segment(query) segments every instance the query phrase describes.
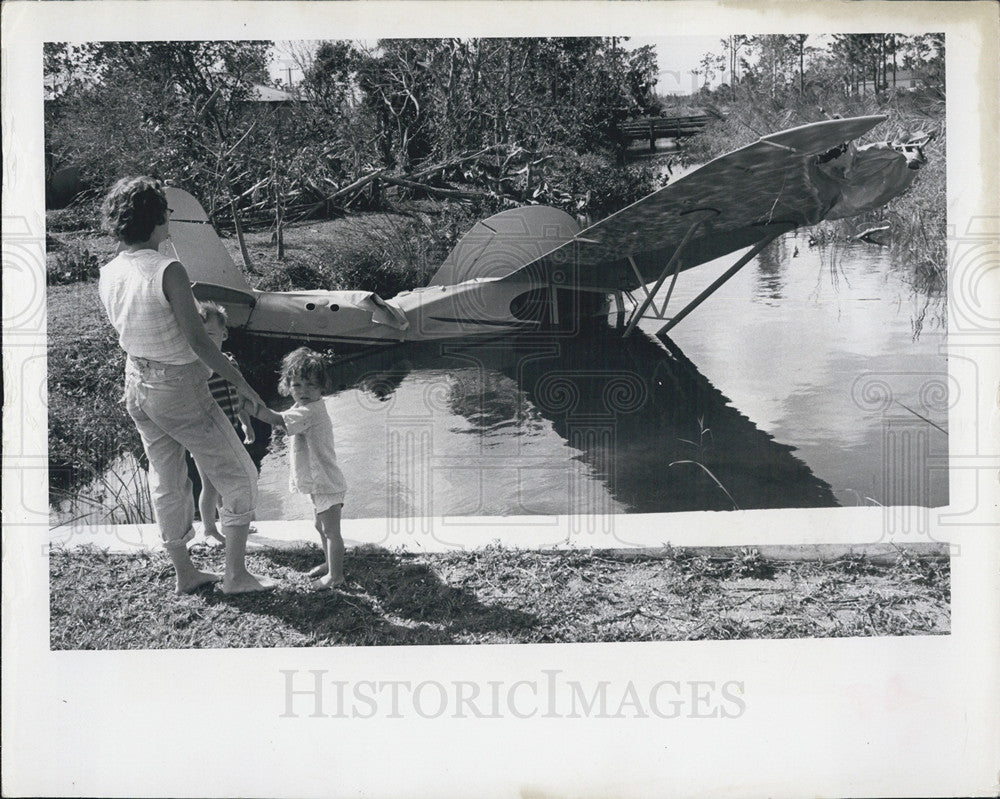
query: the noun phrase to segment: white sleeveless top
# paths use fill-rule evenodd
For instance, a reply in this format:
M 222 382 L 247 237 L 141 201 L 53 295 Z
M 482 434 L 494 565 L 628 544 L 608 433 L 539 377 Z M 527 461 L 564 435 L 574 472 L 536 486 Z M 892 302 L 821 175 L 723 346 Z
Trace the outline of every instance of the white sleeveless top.
M 100 270 L 99 294 L 112 325 L 118 333 L 120 346 L 129 355 L 170 364 L 187 364 L 199 359 L 185 339 L 162 288 L 163 273 L 166 267 L 175 260 L 149 248 L 132 252 L 122 252 Z

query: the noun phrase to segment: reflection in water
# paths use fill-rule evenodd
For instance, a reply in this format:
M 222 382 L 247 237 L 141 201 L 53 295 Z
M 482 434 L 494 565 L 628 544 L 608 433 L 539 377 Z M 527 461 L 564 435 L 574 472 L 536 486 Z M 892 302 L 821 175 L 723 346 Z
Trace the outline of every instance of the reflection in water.
M 381 486 L 371 486 L 374 470 L 362 490 L 370 513 L 355 507 L 352 515 L 384 516 L 386 507 L 401 513 L 469 513 L 471 509 L 490 515 L 716 510 L 837 505 L 831 489 L 793 454 L 793 448 L 774 441 L 729 404 L 672 342 L 640 333 L 624 339 L 619 331 L 603 326 L 569 338 L 509 337 L 499 340 L 408 345 L 335 364 L 333 376 L 341 391 L 326 401 L 334 403 L 357 391 L 376 414 L 352 413 L 351 425 L 367 428 L 368 457 L 387 465 Z
M 759 253 L 756 258 L 756 280 L 754 296 L 758 299 L 778 301 L 783 298 L 783 290 L 784 284 L 783 273 L 791 253 L 788 252 L 788 244 L 783 237 L 778 239 Z
M 948 503 L 948 413 L 958 394 L 948 376 L 943 286 L 921 283 L 913 265 L 897 263 L 890 249 L 870 245 L 810 246 L 806 235 L 786 237 L 780 302 L 748 302 L 761 296 L 761 279 L 753 266 L 738 274 L 670 334 L 703 374 L 761 429 L 796 447 L 796 455 L 831 486 L 840 504 L 943 506 Z M 680 308 L 729 265 L 721 262 L 703 266 L 701 275 L 683 273 L 674 295 Z M 642 327 L 655 331 L 659 322 L 643 319 Z M 872 386 L 878 386 L 877 397 L 868 396 Z
M 639 335 L 624 339 L 607 329 L 582 341 L 566 343 L 555 357 L 530 360 L 521 371 L 524 390 L 536 407 L 553 421 L 554 427 L 590 463 L 616 499 L 633 512 L 733 509 L 734 502 L 741 508 L 828 506 L 836 504 L 829 486 L 820 480 L 784 445 L 778 444 L 727 403 L 727 399 L 706 380 L 672 342 Z

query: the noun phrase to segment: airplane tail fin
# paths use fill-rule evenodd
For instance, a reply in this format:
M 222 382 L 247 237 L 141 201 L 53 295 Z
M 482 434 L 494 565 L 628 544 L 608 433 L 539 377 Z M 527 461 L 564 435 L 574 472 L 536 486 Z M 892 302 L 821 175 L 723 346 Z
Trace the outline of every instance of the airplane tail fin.
M 175 258 L 183 264 L 193 283 L 210 284 L 252 295 L 253 290 L 229 254 L 197 199 L 182 189 L 167 186 L 165 191 L 170 212 L 170 238 L 161 245 L 161 253 Z

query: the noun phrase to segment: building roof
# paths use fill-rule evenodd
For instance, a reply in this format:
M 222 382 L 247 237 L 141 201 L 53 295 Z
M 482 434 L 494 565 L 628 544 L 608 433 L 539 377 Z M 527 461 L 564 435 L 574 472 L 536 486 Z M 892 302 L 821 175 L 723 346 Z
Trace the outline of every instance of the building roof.
M 249 99 L 253 102 L 279 103 L 286 102 L 290 102 L 294 99 L 291 94 L 282 90 L 264 86 L 255 86 L 251 91 Z

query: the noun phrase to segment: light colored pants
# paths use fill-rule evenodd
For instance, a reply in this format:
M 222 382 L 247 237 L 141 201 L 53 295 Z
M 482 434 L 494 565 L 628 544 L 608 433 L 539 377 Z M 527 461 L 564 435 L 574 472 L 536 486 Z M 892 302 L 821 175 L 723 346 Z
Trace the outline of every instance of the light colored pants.
M 190 451 L 202 473 L 207 475 L 221 496 L 220 522 L 222 527 L 250 524 L 257 501 L 257 472 L 234 427 L 209 392 L 205 366 L 199 361 L 183 365 L 172 365 L 128 356 L 125 373 L 125 405 L 138 430 L 149 462 L 149 482 L 154 513 L 166 548 L 182 546 L 193 536 L 194 503 L 192 486 L 185 461 L 185 450 Z

